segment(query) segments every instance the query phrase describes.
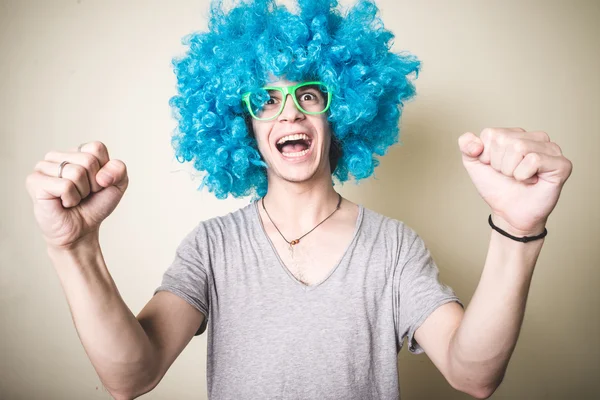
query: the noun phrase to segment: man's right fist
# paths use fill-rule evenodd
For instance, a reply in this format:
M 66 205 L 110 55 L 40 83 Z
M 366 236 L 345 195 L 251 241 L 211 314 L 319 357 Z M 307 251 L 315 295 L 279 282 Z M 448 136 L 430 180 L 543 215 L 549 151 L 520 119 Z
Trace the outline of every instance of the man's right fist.
M 106 146 L 100 142 L 89 142 L 67 152 L 52 151 L 46 154 L 45 158 L 37 163 L 33 171 L 26 179 L 26 187 L 33 201 L 35 217 L 49 246 L 66 249 L 75 246 L 87 237 L 97 239 L 100 224 L 116 207 L 128 186 L 128 178 L 125 164 L 121 160 L 110 159 Z

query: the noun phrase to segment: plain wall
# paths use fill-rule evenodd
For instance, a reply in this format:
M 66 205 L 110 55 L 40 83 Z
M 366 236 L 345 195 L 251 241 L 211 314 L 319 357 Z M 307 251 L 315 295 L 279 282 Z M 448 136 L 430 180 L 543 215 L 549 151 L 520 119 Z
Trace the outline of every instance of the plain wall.
M 441 277 L 467 304 L 475 289 L 484 263 L 491 230 L 487 223 L 489 209 L 477 193 L 461 163 L 457 140 L 463 132 L 502 126 L 546 131 L 574 164 L 573 172 L 547 225 L 549 232 L 537 264 L 521 335 L 503 383 L 492 399 L 593 399 L 600 390 L 599 312 L 600 254 L 599 246 L 600 148 L 600 2 L 580 0 L 398 1 L 379 1 L 385 26 L 396 34 L 393 50 L 409 50 L 422 60 L 423 68 L 417 83 L 418 97 L 406 105 L 401 125 L 403 145 L 394 146 L 369 181 L 338 186 L 342 195 L 371 209 L 406 222 L 423 237 L 441 270 Z M 101 242 L 107 265 L 126 303 L 136 315 L 152 296 L 184 235 L 201 220 L 230 212 L 248 203 L 249 199 L 216 200 L 210 193 L 195 190 L 200 181 L 191 179 L 190 169 L 175 162 L 169 140 L 175 125 L 167 101 L 175 92 L 175 78 L 170 65 L 171 58 L 185 51 L 179 40 L 189 32 L 205 29 L 208 1 L 0 0 L 0 173 L 2 184 L 0 218 L 0 399 L 109 399 L 79 341 L 59 282 L 47 255 L 25 186 L 25 178 L 49 150 L 69 150 L 84 142 L 98 139 L 107 145 L 111 156 L 127 163 L 131 183 L 120 205 L 101 227 Z M 148 399 L 206 399 L 206 334 L 193 339 Z M 452 390 L 425 355 L 415 356 L 403 350 L 399 358 L 402 399 L 465 399 L 470 397 Z

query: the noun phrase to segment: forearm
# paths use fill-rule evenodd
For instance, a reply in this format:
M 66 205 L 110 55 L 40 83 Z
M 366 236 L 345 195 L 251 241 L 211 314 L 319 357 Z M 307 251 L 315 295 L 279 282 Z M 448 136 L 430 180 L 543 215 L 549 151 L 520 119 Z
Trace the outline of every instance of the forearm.
M 104 385 L 113 394 L 126 398 L 132 393 L 137 393 L 151 385 L 156 374 L 153 370 L 156 363 L 152 362 L 153 350 L 150 340 L 137 320 L 122 299 L 104 261 L 99 244 L 93 240 L 88 243 L 68 250 L 62 249 L 48 248 L 48 253 L 58 274 L 70 308 L 76 329 L 86 352 Z
M 543 239 L 527 243 L 517 242 L 503 236 L 496 231 L 492 231 L 488 253 L 480 281 L 460 325 L 455 332 L 450 344 L 449 353 L 454 376 L 460 376 L 463 385 L 467 387 L 484 388 L 493 391 L 501 382 L 518 337 L 524 314 L 527 297 L 534 268 L 543 243 Z

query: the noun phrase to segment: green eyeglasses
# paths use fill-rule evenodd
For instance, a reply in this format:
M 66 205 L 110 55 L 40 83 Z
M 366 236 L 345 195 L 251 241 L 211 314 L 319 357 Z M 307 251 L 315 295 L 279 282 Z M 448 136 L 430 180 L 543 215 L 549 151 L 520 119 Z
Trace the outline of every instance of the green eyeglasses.
M 332 96 L 328 86 L 321 82 L 315 81 L 303 82 L 293 86 L 276 87 L 272 86 L 263 87 L 261 91 L 255 92 L 248 92 L 242 95 L 242 99 L 251 115 L 255 119 L 262 121 L 272 120 L 278 117 L 284 109 L 288 94 L 290 95 L 298 109 L 305 114 L 313 115 L 327 112 L 330 106 Z

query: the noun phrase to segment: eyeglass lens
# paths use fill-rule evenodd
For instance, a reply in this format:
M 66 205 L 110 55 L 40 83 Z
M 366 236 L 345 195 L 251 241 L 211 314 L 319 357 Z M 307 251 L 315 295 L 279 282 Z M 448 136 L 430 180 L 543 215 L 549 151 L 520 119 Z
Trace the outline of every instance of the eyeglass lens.
M 301 111 L 307 113 L 318 113 L 323 112 L 328 103 L 328 98 L 329 94 L 325 86 L 316 84 L 299 86 L 295 91 L 295 97 Z M 267 90 L 267 95 L 256 93 L 252 93 L 249 98 L 253 114 L 259 118 L 271 118 L 278 114 L 282 110 L 284 105 L 283 92 L 276 89 Z

